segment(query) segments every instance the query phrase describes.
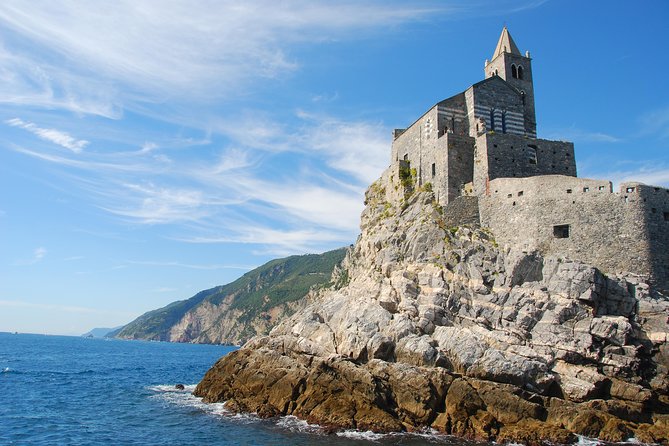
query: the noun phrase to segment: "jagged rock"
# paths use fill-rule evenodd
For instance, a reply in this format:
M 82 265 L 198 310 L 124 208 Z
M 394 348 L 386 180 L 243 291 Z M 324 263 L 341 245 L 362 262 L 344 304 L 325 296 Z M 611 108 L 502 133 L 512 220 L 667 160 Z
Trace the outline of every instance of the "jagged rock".
M 543 257 L 540 252 L 525 253 L 498 247 L 489 232 L 475 227 L 447 228 L 428 193 L 415 193 L 402 203 L 386 203 L 382 188 L 372 186 L 367 194 L 367 206 L 362 215 L 362 233 L 338 271 L 349 279 L 344 287 L 320 291 L 308 306 L 277 325 L 268 336 L 251 339 L 242 349 L 221 359 L 207 374 L 194 393 L 209 401 L 226 401 L 229 408 L 267 416 L 291 414 L 328 427 L 397 431 L 430 427 L 449 434 L 485 440 L 518 441 L 537 444 L 544 440 L 562 443 L 575 441 L 575 433 L 619 442 L 632 436 L 667 444 L 667 416 L 669 405 L 668 299 L 635 278 L 609 277 L 591 266 L 563 258 Z

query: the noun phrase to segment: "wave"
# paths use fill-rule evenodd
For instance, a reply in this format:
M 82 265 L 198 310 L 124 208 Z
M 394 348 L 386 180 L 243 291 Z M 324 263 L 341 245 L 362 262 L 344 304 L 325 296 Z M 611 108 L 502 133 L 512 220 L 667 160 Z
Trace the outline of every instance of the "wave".
M 643 445 L 647 443 L 643 443 L 634 437 L 630 438 L 625 441 L 616 443 L 607 442 L 594 438 L 578 435 L 578 440 L 576 444 L 580 446 L 602 446 L 614 444 L 617 445 Z
M 192 394 L 195 389 L 195 384 L 184 385 L 184 389 L 176 388 L 176 384 L 164 384 L 146 387 L 153 393 L 152 397 L 177 406 L 194 408 L 215 417 L 220 417 L 241 424 L 264 423 L 272 423 L 277 427 L 288 432 L 328 436 L 329 432 L 319 425 L 311 424 L 292 415 L 267 419 L 263 419 L 252 413 L 236 413 L 225 408 L 225 403 L 204 403 L 201 399 Z M 391 440 L 411 439 L 423 441 L 433 444 L 448 444 L 452 445 L 475 444 L 480 444 L 449 435 L 444 434 L 432 429 L 408 433 L 379 433 L 350 429 L 335 432 L 335 436 L 344 439 L 374 443 L 379 443 Z M 593 438 L 578 436 L 577 446 L 604 446 L 613 444 Z M 615 445 L 641 445 L 639 441 L 633 437 L 624 442 Z M 509 443 L 504 446 L 521 446 L 514 443 Z

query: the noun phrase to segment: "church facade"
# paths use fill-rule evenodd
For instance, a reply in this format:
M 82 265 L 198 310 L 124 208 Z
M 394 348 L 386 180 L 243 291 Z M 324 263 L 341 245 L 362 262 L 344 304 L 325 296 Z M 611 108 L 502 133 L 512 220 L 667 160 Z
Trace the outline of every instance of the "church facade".
M 610 181 L 577 178 L 574 143 L 537 138 L 531 57 L 528 51 L 522 55 L 508 31 L 504 27 L 491 60 L 485 62 L 485 79 L 456 95 L 437 103 L 406 129 L 394 129 L 390 167 L 384 174 L 387 193 L 397 199 L 406 192 L 406 181 L 400 186 L 400 177 L 411 175 L 411 188 L 431 187 L 439 204 L 444 207 L 446 218 L 453 224 L 478 224 L 490 229 L 498 243 L 527 251 L 534 251 L 591 264 L 608 273 L 633 273 L 664 290 L 669 289 L 669 189 L 636 183 L 622 183 L 615 192 Z

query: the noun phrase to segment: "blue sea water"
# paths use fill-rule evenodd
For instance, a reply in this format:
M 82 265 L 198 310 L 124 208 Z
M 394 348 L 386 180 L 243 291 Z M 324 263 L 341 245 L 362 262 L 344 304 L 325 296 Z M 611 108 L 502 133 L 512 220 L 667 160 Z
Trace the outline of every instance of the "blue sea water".
M 474 444 L 449 437 L 434 435 L 375 435 L 370 433 L 348 432 L 327 435 L 318 428 L 291 417 L 261 420 L 251 415 L 235 415 L 225 410 L 222 404 L 205 404 L 191 394 L 195 385 L 218 358 L 233 350 L 234 347 L 153 342 L 109 340 L 74 337 L 0 333 L 0 445 L 333 445 L 337 446 L 382 444 L 410 446 L 424 444 L 469 445 Z M 174 388 L 177 383 L 185 383 L 186 389 L 181 391 Z

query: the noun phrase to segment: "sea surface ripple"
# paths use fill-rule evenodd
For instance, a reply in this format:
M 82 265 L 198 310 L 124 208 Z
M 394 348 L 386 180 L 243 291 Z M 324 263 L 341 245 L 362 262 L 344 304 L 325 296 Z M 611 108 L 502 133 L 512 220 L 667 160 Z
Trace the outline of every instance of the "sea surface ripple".
M 237 415 L 226 411 L 221 404 L 205 404 L 191 394 L 195 385 L 218 358 L 232 351 L 234 347 L 156 342 L 109 340 L 74 337 L 0 333 L 0 445 L 283 445 L 417 445 L 430 444 L 453 445 L 472 445 L 477 444 L 429 432 L 409 435 L 380 435 L 367 432 L 348 431 L 328 436 L 318 427 L 292 417 L 261 420 L 251 415 Z M 184 383 L 185 390 L 175 389 L 176 383 Z

